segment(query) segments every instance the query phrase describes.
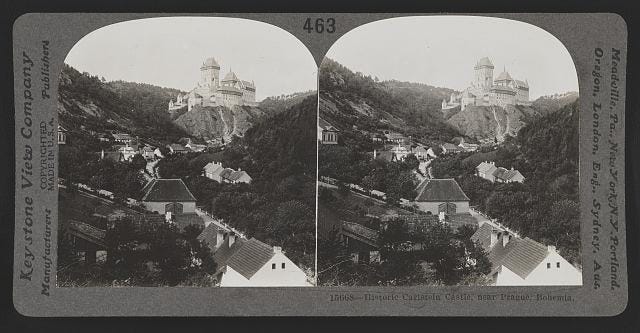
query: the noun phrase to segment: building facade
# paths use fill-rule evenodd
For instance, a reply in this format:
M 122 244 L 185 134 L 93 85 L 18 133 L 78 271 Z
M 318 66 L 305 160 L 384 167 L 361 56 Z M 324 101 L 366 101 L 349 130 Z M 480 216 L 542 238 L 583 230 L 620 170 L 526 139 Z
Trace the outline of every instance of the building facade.
M 448 215 L 451 215 L 469 212 L 469 199 L 454 179 L 425 179 L 417 188 L 418 194 L 413 203 L 422 211 L 430 213 L 434 215 L 438 215 L 442 212 Z
M 466 88 L 460 93 L 452 93 L 449 100 L 444 99 L 442 102 L 442 110 L 445 111 L 460 107 L 463 111 L 468 105 L 477 106 L 499 106 L 504 107 L 508 105 L 531 105 L 529 98 L 529 85 L 527 80 L 522 81 L 512 78 L 505 68 L 494 80 L 494 66 L 488 57 L 483 57 L 478 61 L 474 67 L 474 76 L 470 86 Z
M 230 70 L 220 81 L 220 66 L 214 57 L 210 57 L 203 62 L 200 68 L 201 77 L 194 88 L 185 95 L 178 94 L 175 100 L 171 99 L 168 106 L 168 111 L 171 113 L 186 107 L 189 112 L 194 106 L 224 106 L 229 107 L 246 105 L 253 106 L 257 105 L 255 100 L 256 94 L 256 88 L 253 81 L 240 80 L 235 73 Z

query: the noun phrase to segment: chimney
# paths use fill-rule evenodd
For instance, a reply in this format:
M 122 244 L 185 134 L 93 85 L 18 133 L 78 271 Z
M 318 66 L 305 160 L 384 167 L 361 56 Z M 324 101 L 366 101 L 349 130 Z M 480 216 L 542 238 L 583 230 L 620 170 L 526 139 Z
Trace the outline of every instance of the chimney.
M 172 220 L 172 213 L 171 211 L 167 211 L 166 213 L 165 211 L 165 222 L 170 223 Z
M 508 243 L 510 241 L 511 235 L 509 233 L 505 231 L 502 235 L 502 246 L 505 247 Z
M 439 212 L 438 217 L 439 217 L 439 221 L 440 223 L 444 223 L 445 221 L 445 212 Z
M 236 236 L 234 232 L 230 232 L 229 235 L 229 247 L 230 247 L 234 244 L 236 240 Z
M 490 246 L 488 247 L 492 247 L 497 243 L 498 239 L 498 234 L 497 230 L 496 230 L 492 228 L 492 230 L 490 236 Z
M 373 154 L 373 159 L 375 160 L 377 157 L 377 151 L 375 148 Z
M 278 246 L 274 246 L 273 248 L 273 252 L 276 253 L 280 253 L 282 252 L 282 248 Z
M 547 248 L 548 252 L 556 252 L 556 247 L 553 245 L 548 245 Z
M 101 159 L 104 159 L 104 149 L 102 149 L 101 152 Z
M 216 240 L 216 247 L 215 245 L 216 250 L 219 248 L 224 241 L 224 234 L 223 230 L 219 229 L 217 229 Z

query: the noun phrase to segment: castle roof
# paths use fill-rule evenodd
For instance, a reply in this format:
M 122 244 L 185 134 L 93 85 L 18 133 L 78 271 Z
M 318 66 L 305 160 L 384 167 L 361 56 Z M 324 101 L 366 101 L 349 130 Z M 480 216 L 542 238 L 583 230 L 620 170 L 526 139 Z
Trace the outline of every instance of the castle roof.
M 216 58 L 211 57 L 206 59 L 201 68 L 212 67 L 219 69 L 221 68 L 215 59 Z
M 225 76 L 222 81 L 240 81 L 234 72 L 230 71 Z
M 469 201 L 469 199 L 454 179 L 426 179 L 418 188 L 419 192 L 415 200 L 419 202 L 433 202 L 462 201 Z
M 516 91 L 512 88 L 507 86 L 499 85 L 493 85 L 491 89 L 492 92 L 496 92 L 509 94 L 514 95 L 516 94 Z
M 529 86 L 528 83 L 526 81 L 516 80 L 515 79 L 516 85 L 519 88 L 527 88 L 528 90 Z
M 496 81 L 511 81 L 513 80 L 509 73 L 506 71 L 501 72 L 495 80 Z
M 491 62 L 488 57 L 484 57 L 480 59 L 476 65 L 475 68 L 486 67 L 494 68 L 493 64 Z

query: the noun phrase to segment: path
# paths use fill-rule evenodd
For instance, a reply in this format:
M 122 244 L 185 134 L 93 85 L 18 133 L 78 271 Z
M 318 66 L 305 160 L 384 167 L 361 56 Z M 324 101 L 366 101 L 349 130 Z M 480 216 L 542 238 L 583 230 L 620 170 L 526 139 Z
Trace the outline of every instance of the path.
M 505 139 L 504 138 L 503 134 L 501 134 L 501 128 L 497 115 L 496 111 L 494 106 L 491 106 L 490 108 L 493 114 L 494 118 L 496 122 L 496 129 L 495 131 L 497 140 L 501 142 Z

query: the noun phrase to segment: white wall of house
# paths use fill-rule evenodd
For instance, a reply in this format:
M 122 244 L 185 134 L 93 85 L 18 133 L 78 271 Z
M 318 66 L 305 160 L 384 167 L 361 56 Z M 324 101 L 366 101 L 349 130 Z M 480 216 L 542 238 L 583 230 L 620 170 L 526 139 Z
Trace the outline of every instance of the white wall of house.
M 582 273 L 557 253 L 554 251 L 549 251 L 547 257 L 524 279 L 514 273 L 504 266 L 501 267 L 501 271 L 498 275 L 496 282 L 496 286 L 529 286 L 544 285 L 548 286 L 563 285 L 582 285 Z M 559 267 L 557 267 L 559 262 Z
M 143 202 L 143 204 L 147 210 L 154 212 L 157 212 L 161 214 L 165 214 L 165 205 L 171 202 Z M 194 202 L 180 202 L 183 206 L 183 213 L 195 213 L 196 203 Z
M 420 210 L 426 212 L 430 212 L 435 215 L 439 214 L 438 206 L 444 202 L 415 202 Z M 456 213 L 469 212 L 469 201 L 459 201 L 457 202 L 453 202 L 456 206 Z
M 235 287 L 272 287 L 283 286 L 298 287 L 311 286 L 307 281 L 307 275 L 281 252 L 276 252 L 269 262 L 268 262 L 249 279 L 246 278 L 227 265 L 226 270 L 221 279 L 220 286 Z M 284 262 L 286 268 L 281 268 Z

